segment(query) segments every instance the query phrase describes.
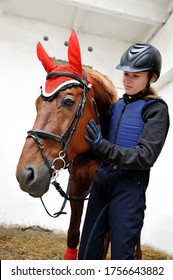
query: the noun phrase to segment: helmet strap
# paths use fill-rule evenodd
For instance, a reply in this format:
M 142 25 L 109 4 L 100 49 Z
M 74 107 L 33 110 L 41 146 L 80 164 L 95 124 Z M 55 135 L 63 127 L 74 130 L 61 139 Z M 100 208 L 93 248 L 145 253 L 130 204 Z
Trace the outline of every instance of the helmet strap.
M 149 77 L 148 80 L 147 85 L 144 91 L 146 93 L 148 93 L 149 87 L 150 89 L 150 84 L 153 74 L 154 73 L 150 71 L 149 73 Z

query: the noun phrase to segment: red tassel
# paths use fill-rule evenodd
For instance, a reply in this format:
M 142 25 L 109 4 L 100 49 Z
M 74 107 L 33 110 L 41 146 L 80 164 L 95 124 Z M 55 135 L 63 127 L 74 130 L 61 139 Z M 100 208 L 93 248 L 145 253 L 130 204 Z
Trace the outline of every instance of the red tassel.
M 67 247 L 66 252 L 64 256 L 64 260 L 76 260 L 77 258 L 77 249 L 73 248 L 68 248 Z

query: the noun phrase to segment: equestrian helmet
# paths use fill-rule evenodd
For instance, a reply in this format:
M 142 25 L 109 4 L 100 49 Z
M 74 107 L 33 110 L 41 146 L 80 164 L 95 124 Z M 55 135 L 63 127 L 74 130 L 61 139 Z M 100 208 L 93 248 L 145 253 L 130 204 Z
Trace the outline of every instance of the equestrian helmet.
M 148 72 L 152 72 L 156 73 L 158 79 L 160 75 L 161 70 L 162 60 L 160 52 L 153 46 L 149 44 L 138 44 L 137 42 L 137 44 L 130 46 L 127 50 L 122 56 L 120 62 L 121 63 L 116 66 L 116 70 L 117 69 L 130 72 L 143 72 L 147 71 Z

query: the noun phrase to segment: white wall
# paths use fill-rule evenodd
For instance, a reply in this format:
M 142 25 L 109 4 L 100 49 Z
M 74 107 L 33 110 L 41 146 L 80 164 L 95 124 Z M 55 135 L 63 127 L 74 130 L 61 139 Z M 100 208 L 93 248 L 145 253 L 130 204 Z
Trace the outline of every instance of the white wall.
M 164 250 L 173 254 L 173 244 L 172 240 L 173 232 L 173 211 L 172 196 L 173 192 L 172 185 L 172 148 L 173 132 L 173 128 L 171 124 L 166 142 L 161 154 L 151 172 L 151 177 L 147 192 L 147 204 L 146 217 L 143 230 L 143 242 L 157 248 Z M 171 95 L 173 88 L 173 82 L 171 82 L 159 91 L 159 92 L 164 99 L 169 105 L 170 121 L 173 120 L 173 100 Z
M 162 67 L 161 78 L 157 81 L 156 87 L 162 97 L 167 103 L 169 108 L 170 120 L 170 127 L 167 139 L 165 145 L 161 154 L 151 172 L 151 178 L 147 193 L 147 204 L 146 217 L 144 226 L 143 231 L 143 242 L 151 245 L 157 248 L 164 250 L 173 254 L 173 244 L 172 240 L 173 232 L 173 211 L 172 196 L 173 192 L 172 185 L 172 152 L 173 130 L 172 124 L 173 118 L 173 98 L 172 94 L 173 88 L 173 51 L 172 53 L 173 45 L 173 16 L 172 14 L 167 22 L 160 31 L 153 39 L 150 43 L 159 48 L 162 55 L 163 64 Z
M 45 73 L 41 65 L 36 56 L 35 47 L 38 41 L 41 41 L 50 56 L 56 56 L 56 58 L 67 59 L 67 48 L 63 45 L 69 36 L 69 31 L 53 26 L 41 22 L 6 16 L 0 16 L 0 91 L 1 105 L 0 114 L 1 126 L 0 149 L 0 169 L 1 179 L 0 198 L 1 202 L 0 207 L 0 224 L 5 224 L 9 225 L 14 224 L 27 226 L 30 225 L 37 225 L 51 229 L 66 230 L 68 226 L 70 214 L 70 207 L 66 207 L 67 215 L 59 217 L 58 219 L 51 219 L 45 212 L 39 200 L 31 197 L 20 190 L 15 175 L 16 167 L 25 139 L 27 130 L 31 129 L 35 116 L 35 100 L 39 93 L 39 86 L 45 78 Z M 147 206 L 145 223 L 142 235 L 142 242 L 167 251 L 173 254 L 173 246 L 171 238 L 173 234 L 173 212 L 171 200 L 172 195 L 171 180 L 171 144 L 173 136 L 171 127 L 165 147 L 161 155 L 152 171 L 150 184 L 147 193 Z M 118 62 L 123 51 L 128 47 L 128 43 L 103 38 L 78 34 L 82 53 L 83 64 L 89 65 L 109 76 L 119 88 L 122 86 L 121 79 L 121 72 L 115 70 L 115 66 Z M 44 198 L 51 212 L 53 213 L 60 209 L 62 201 L 52 188 L 43 198 Z M 172 119 L 173 105 L 171 91 L 173 84 L 170 83 L 160 90 L 160 93 L 170 105 L 170 114 Z M 66 171 L 60 176 L 61 186 L 65 189 L 68 179 L 68 174 Z M 164 72 L 166 72 L 166 65 L 169 61 L 166 58 L 166 52 L 164 55 L 166 62 L 164 65 Z M 43 41 L 43 35 L 49 35 L 49 41 Z M 88 46 L 93 46 L 93 52 L 88 52 Z

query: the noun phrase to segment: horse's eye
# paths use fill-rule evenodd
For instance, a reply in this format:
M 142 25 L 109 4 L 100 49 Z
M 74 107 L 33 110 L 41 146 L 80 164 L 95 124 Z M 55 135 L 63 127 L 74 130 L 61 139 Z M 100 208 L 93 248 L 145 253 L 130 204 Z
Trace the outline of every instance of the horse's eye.
M 67 97 L 63 99 L 62 102 L 62 106 L 72 107 L 74 105 L 75 101 L 72 99 L 68 97 Z

